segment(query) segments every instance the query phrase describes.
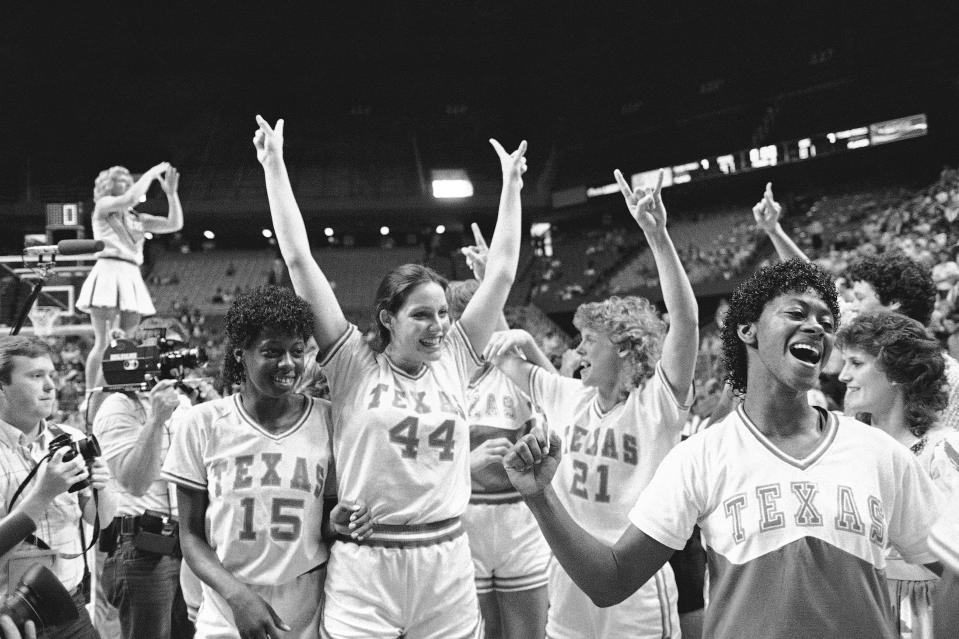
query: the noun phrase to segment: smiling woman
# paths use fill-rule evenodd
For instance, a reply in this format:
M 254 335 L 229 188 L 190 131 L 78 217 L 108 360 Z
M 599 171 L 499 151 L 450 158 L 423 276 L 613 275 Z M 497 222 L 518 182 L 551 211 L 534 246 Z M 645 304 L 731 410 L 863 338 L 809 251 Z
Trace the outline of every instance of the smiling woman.
M 164 477 L 177 484 L 181 522 L 181 544 L 184 558 L 203 583 L 203 603 L 196 618 L 197 636 L 263 636 L 317 637 L 319 608 L 329 538 L 334 534 L 362 537 L 369 529 L 369 512 L 358 503 L 339 502 L 328 516 L 332 530 L 325 530 L 324 496 L 332 492 L 329 403 L 292 392 L 303 371 L 306 343 L 312 332 L 313 315 L 307 303 L 288 289 L 266 286 L 238 295 L 227 313 L 225 329 L 228 343 L 224 360 L 224 378 L 239 387 L 239 393 L 193 407 L 176 430 L 164 467 Z
M 259 115 L 253 142 L 263 169 L 276 236 L 296 291 L 306 299 L 314 313 L 313 331 L 319 348 L 318 360 L 328 378 L 333 408 L 333 445 L 341 500 L 366 500 L 377 515 L 377 526 L 367 541 L 341 535 L 342 543 L 333 545 L 325 589 L 323 635 L 332 637 L 385 636 L 473 636 L 479 624 L 472 561 L 461 520 L 470 496 L 469 433 L 466 417 L 466 390 L 470 377 L 481 364 L 478 354 L 488 343 L 515 277 L 521 234 L 521 187 L 526 166 L 524 141 L 512 154 L 490 139 L 501 166 L 503 182 L 499 211 L 483 282 L 456 323 L 450 323 L 445 296 L 446 280 L 424 266 L 409 264 L 387 272 L 378 289 L 371 321 L 377 332 L 373 344 L 367 344 L 356 327 L 348 323 L 328 280 L 312 256 L 306 229 L 290 183 L 283 156 L 283 119 L 273 128 Z
M 926 472 L 939 465 L 935 457 L 944 450 L 935 444 L 953 430 L 935 427 L 938 414 L 948 402 L 944 360 L 939 344 L 918 321 L 894 312 L 880 311 L 859 315 L 838 334 L 838 342 L 844 360 L 839 379 L 846 384 L 844 411 L 848 414 L 868 413 L 872 425 L 888 434 L 913 452 Z M 930 636 L 933 620 L 932 602 L 937 576 L 923 567 L 910 565 L 895 551 L 891 551 L 887 562 L 887 581 L 901 637 Z

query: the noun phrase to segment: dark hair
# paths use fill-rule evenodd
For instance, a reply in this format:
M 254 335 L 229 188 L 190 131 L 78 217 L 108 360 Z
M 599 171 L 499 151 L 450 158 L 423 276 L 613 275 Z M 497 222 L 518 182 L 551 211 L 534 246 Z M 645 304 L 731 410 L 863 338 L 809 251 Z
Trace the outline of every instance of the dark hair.
M 839 320 L 839 309 L 835 285 L 831 277 L 826 271 L 814 264 L 797 258 L 763 267 L 741 283 L 732 295 L 721 332 L 723 362 L 726 369 L 726 380 L 730 382 L 735 393 L 744 394 L 747 388 L 747 353 L 745 345 L 738 336 L 738 327 L 758 320 L 768 302 L 781 295 L 792 292 L 804 292 L 811 289 L 825 302 L 838 324 Z
M 384 310 L 393 315 L 402 307 L 412 290 L 418 286 L 432 282 L 439 284 L 445 293 L 449 283 L 445 278 L 429 267 L 417 264 L 404 264 L 389 271 L 383 278 L 378 286 L 371 319 L 372 325 L 376 327 L 376 333 L 370 345 L 372 349 L 382 353 L 390 342 L 391 336 L 389 330 L 380 320 L 380 311 Z
M 226 314 L 224 328 L 224 332 L 227 339 L 224 352 L 222 373 L 225 384 L 242 383 L 246 377 L 242 364 L 235 356 L 235 350 L 248 348 L 257 338 L 265 327 L 269 327 L 279 332 L 302 337 L 306 341 L 312 336 L 314 316 L 309 304 L 288 288 L 270 285 L 266 285 L 237 295 Z
M 867 256 L 853 262 L 849 267 L 847 277 L 849 282 L 863 281 L 871 285 L 875 291 L 882 305 L 887 306 L 899 302 L 898 312 L 918 321 L 925 326 L 929 325 L 936 298 L 935 287 L 930 270 L 902 253 L 895 251 L 873 256 Z
M 475 278 L 463 281 L 453 281 L 449 282 L 446 290 L 446 297 L 450 316 L 453 321 L 458 320 L 475 293 L 478 289 L 480 284 Z
M 895 382 L 903 388 L 907 426 L 915 436 L 920 437 L 937 421 L 939 412 L 945 408 L 948 396 L 945 374 L 945 364 L 940 345 L 918 321 L 896 312 L 883 311 L 860 314 L 837 334 L 837 343 L 840 348 L 856 348 L 876 357 L 878 367 L 891 382 Z
M 49 345 L 42 339 L 35 337 L 15 335 L 11 336 L 0 336 L 0 382 L 10 383 L 13 364 L 13 357 L 20 356 L 29 358 L 46 357 L 53 359 L 53 352 Z

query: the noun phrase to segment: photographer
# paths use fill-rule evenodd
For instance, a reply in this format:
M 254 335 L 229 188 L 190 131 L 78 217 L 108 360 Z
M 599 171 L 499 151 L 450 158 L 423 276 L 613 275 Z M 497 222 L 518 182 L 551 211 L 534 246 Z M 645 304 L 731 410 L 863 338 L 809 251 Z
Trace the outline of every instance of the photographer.
M 163 379 L 148 392 L 119 392 L 110 394 L 103 402 L 94 421 L 93 429 L 103 448 L 103 454 L 112 472 L 118 501 L 117 516 L 102 547 L 108 554 L 102 570 L 103 591 L 108 602 L 118 609 L 122 637 L 141 639 L 192 636 L 179 584 L 181 559 L 176 518 L 176 505 L 170 485 L 159 478 L 161 465 L 170 444 L 171 432 L 171 417 L 180 406 L 189 407 L 190 401 L 176 390 L 177 380 Z
M 53 412 L 55 396 L 54 367 L 50 349 L 42 340 L 19 336 L 2 336 L 0 340 L 0 500 L 0 516 L 10 515 L 10 521 L 24 523 L 24 515 L 32 521 L 10 535 L 3 534 L 3 549 L 9 548 L 19 534 L 35 524 L 35 531 L 0 559 L 0 589 L 12 590 L 28 567 L 36 563 L 48 566 L 71 595 L 80 617 L 74 621 L 45 629 L 40 637 L 98 637 L 84 608 L 88 598 L 88 572 L 84 557 L 85 534 L 81 526 L 81 519 L 93 525 L 98 514 L 101 523 L 110 522 L 114 511 L 112 495 L 106 488 L 110 469 L 94 454 L 97 447 L 74 428 L 47 423 L 46 418 Z M 65 434 L 74 441 L 49 454 L 51 441 Z M 75 490 L 78 478 L 86 486 L 69 493 L 64 487 Z M 23 496 L 13 500 L 22 486 Z M 37 474 L 26 482 L 35 469 Z

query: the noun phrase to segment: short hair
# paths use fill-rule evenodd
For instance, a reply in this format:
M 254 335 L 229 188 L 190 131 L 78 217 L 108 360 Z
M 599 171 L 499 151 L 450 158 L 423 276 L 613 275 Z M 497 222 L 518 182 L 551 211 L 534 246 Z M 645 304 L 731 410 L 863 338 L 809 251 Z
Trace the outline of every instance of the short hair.
M 666 332 L 666 325 L 654 305 L 644 298 L 636 296 L 613 296 L 603 301 L 582 304 L 578 307 L 573 318 L 573 324 L 581 332 L 586 328 L 605 334 L 621 352 L 625 349 L 629 366 L 627 382 L 634 388 L 638 388 L 654 374 L 656 364 L 661 357 L 663 340 Z
M 747 348 L 738 335 L 738 326 L 757 321 L 768 303 L 782 294 L 812 290 L 825 302 L 838 324 L 840 315 L 835 284 L 832 276 L 819 266 L 801 259 L 796 258 L 784 262 L 780 262 L 761 268 L 737 286 L 731 298 L 721 331 L 723 364 L 726 370 L 725 379 L 732 385 L 734 392 L 741 395 L 747 392 Z
M 127 168 L 118 165 L 111 167 L 100 172 L 95 180 L 95 185 L 93 193 L 93 198 L 94 202 L 111 193 L 116 179 L 121 175 L 125 174 L 132 179 L 132 176 Z
M 10 383 L 13 366 L 13 358 L 17 356 L 35 358 L 46 356 L 53 360 L 53 351 L 45 341 L 36 337 L 16 335 L 0 336 L 0 382 Z
M 240 384 L 247 378 L 242 365 L 235 356 L 235 349 L 245 349 L 252 345 L 263 329 L 269 327 L 282 333 L 302 337 L 304 341 L 308 341 L 313 332 L 314 315 L 308 303 L 288 288 L 271 285 L 265 285 L 237 295 L 226 313 L 224 328 L 226 339 L 222 371 L 225 384 Z
M 479 287 L 480 283 L 475 278 L 463 281 L 453 281 L 449 282 L 446 290 L 446 297 L 450 316 L 454 321 L 459 319 L 468 304 Z
M 389 330 L 380 320 L 380 311 L 385 310 L 391 314 L 395 314 L 403 305 L 411 293 L 417 286 L 433 282 L 441 286 L 445 294 L 448 284 L 445 278 L 429 267 L 417 264 L 404 264 L 389 271 L 382 279 L 377 289 L 371 320 L 371 324 L 376 327 L 376 333 L 370 345 L 375 352 L 383 352 L 390 342 L 391 336 Z
M 880 311 L 860 314 L 837 334 L 837 344 L 841 348 L 855 348 L 875 357 L 880 371 L 884 373 L 888 380 L 896 383 L 903 389 L 907 426 L 915 436 L 920 437 L 937 421 L 939 412 L 945 408 L 948 398 L 944 359 L 939 342 L 931 336 L 920 322 L 896 312 Z
M 918 321 L 925 326 L 929 324 L 936 299 L 936 292 L 930 269 L 897 250 L 877 255 L 862 257 L 851 264 L 848 273 L 849 282 L 863 281 L 871 285 L 875 291 L 881 304 L 886 306 L 899 302 L 898 312 Z

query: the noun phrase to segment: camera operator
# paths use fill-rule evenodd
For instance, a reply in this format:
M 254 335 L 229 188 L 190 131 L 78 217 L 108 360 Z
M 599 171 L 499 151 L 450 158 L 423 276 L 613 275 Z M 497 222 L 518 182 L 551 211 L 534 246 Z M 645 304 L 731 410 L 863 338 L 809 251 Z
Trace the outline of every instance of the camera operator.
M 179 584 L 181 563 L 174 492 L 167 482 L 159 478 L 161 466 L 170 444 L 171 418 L 179 407 L 189 408 L 191 401 L 176 390 L 178 382 L 172 378 L 159 381 L 149 392 L 119 392 L 110 394 L 102 403 L 94 421 L 94 432 L 103 447 L 103 455 L 111 469 L 118 502 L 117 515 L 101 549 L 108 551 L 101 577 L 106 600 L 118 610 L 122 637 L 141 639 L 192 636 Z
M 0 559 L 0 588 L 5 591 L 12 590 L 28 567 L 37 562 L 48 566 L 70 594 L 79 615 L 75 621 L 44 629 L 40 637 L 98 637 L 85 608 L 88 598 L 89 572 L 85 563 L 84 543 L 87 538 L 80 521 L 94 524 L 97 516 L 105 526 L 113 517 L 114 503 L 107 485 L 109 474 L 108 466 L 91 452 L 97 448 L 75 429 L 46 422 L 55 404 L 54 366 L 50 349 L 42 340 L 20 336 L 1 336 L 0 341 L 0 501 L 0 516 L 11 515 L 13 522 L 22 522 L 25 514 L 37 529 Z M 50 442 L 66 433 L 75 443 L 60 447 L 49 456 Z M 78 477 L 86 487 L 73 491 Z M 25 496 L 13 500 L 22 486 Z M 83 454 L 78 454 L 79 445 L 83 445 Z M 70 486 L 67 492 L 61 489 L 62 485 Z M 8 544 L 14 541 L 5 535 Z M 37 474 L 26 482 L 35 470 Z

